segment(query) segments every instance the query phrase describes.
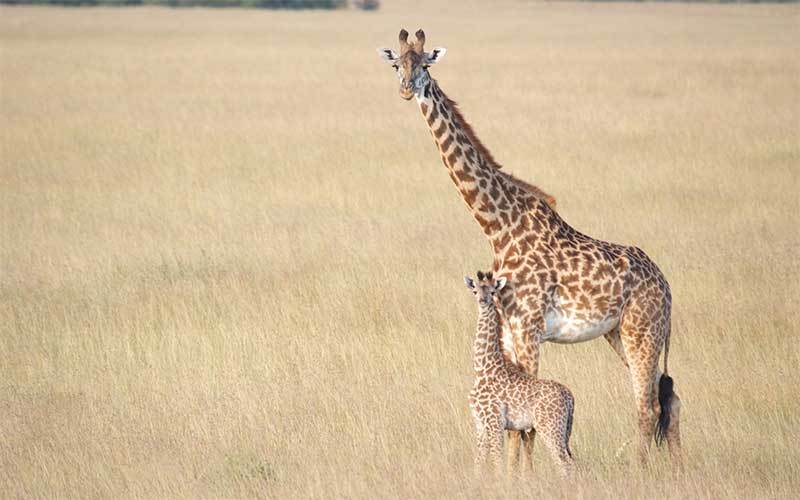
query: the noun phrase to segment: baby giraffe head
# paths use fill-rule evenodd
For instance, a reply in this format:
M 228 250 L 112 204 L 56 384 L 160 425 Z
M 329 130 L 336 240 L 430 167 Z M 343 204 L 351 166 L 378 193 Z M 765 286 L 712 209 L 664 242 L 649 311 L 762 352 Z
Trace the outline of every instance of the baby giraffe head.
M 431 79 L 427 68 L 441 59 L 447 51 L 443 48 L 436 48 L 430 52 L 424 52 L 425 34 L 421 29 L 416 32 L 416 41 L 408 43 L 408 32 L 403 28 L 399 34 L 400 50 L 399 54 L 389 48 L 383 48 L 377 49 L 381 58 L 393 67 L 400 82 L 400 95 L 404 100 L 409 100 L 416 95 L 421 96 L 422 92 Z
M 471 290 L 478 300 L 479 305 L 486 306 L 494 305 L 493 298 L 495 293 L 501 290 L 506 284 L 508 280 L 504 277 L 493 279 L 492 272 L 484 273 L 478 270 L 477 275 L 477 282 L 467 276 L 464 277 L 465 285 Z

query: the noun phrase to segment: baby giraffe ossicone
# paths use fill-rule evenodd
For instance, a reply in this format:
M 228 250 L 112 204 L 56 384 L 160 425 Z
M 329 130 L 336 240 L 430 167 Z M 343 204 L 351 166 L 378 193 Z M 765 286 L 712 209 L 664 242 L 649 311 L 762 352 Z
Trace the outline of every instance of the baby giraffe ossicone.
M 497 468 L 500 464 L 505 430 L 528 431 L 532 439 L 536 434 L 541 437 L 563 475 L 570 474 L 575 464 L 569 445 L 573 419 L 574 399 L 569 389 L 558 382 L 533 378 L 505 360 L 499 342 L 501 331 L 499 317 L 493 296 L 506 285 L 506 278 L 493 279 L 491 272 L 485 274 L 479 271 L 475 282 L 469 277 L 465 277 L 466 286 L 476 295 L 478 306 L 477 328 L 474 341 L 473 362 L 475 377 L 469 400 L 477 431 L 477 444 L 476 467 L 483 468 L 488 460 Z

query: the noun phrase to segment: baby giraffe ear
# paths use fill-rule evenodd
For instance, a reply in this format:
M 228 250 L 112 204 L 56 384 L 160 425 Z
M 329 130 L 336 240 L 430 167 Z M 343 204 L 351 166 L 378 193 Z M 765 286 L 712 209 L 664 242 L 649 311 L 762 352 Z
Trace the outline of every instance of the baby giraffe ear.
M 507 283 L 507 278 L 505 277 L 501 277 L 499 278 L 498 278 L 495 284 L 495 291 L 498 291 L 502 289 Z
M 464 281 L 468 289 L 473 290 L 474 290 L 475 284 L 474 286 L 474 281 L 469 277 L 468 276 L 464 276 Z
M 380 57 L 386 62 L 392 65 L 396 65 L 399 55 L 390 48 L 380 48 L 376 49 Z
M 438 62 L 443 58 L 447 51 L 448 50 L 442 47 L 438 47 L 433 49 L 433 50 L 429 52 L 425 52 L 425 62 L 424 64 L 429 66 Z

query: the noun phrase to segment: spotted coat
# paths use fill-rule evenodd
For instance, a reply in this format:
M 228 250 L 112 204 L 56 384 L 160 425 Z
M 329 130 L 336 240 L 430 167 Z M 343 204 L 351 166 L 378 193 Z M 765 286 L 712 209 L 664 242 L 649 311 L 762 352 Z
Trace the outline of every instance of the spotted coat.
M 611 243 L 593 238 L 572 228 L 555 210 L 555 200 L 536 187 L 503 170 L 479 139 L 454 102 L 448 98 L 427 70 L 429 66 L 439 61 L 446 50 L 440 47 L 429 53 L 424 51 L 424 32 L 418 30 L 416 44 L 407 42 L 407 31 L 400 34 L 401 55 L 389 49 L 380 49 L 383 58 L 393 65 L 400 81 L 400 95 L 407 99 L 415 97 L 449 175 L 492 248 L 494 275 L 507 278 L 509 283 L 498 297 L 504 356 L 531 376 L 538 375 L 541 342 L 576 343 L 604 336 L 630 372 L 639 420 L 639 457 L 645 462 L 655 431 L 661 426 L 674 459 L 680 462 L 679 399 L 667 374 L 672 296 L 667 280 L 652 260 L 639 248 Z M 657 365 L 663 348 L 664 352 L 663 378 Z M 669 392 L 659 392 L 665 381 L 669 381 Z
M 567 387 L 555 381 L 538 379 L 523 372 L 504 358 L 500 345 L 500 320 L 494 300 L 494 294 L 506 284 L 505 278 L 495 281 L 490 273 L 486 275 L 478 273 L 478 282 L 466 277 L 467 286 L 475 293 L 478 304 L 478 318 L 473 350 L 474 381 L 469 400 L 476 427 L 477 444 L 476 465 L 481 466 L 490 459 L 495 466 L 499 465 L 503 430 L 524 431 L 532 435 L 539 435 L 548 449 L 562 474 L 567 475 L 572 471 L 575 462 L 568 446 L 573 422 L 574 398 Z

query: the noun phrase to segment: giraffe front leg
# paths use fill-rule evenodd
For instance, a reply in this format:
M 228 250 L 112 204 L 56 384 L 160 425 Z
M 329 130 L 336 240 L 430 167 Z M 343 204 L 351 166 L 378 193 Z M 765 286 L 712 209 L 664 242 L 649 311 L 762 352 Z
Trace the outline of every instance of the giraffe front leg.
M 543 317 L 539 314 L 519 323 L 519 328 L 512 329 L 513 333 L 514 348 L 519 368 L 531 377 L 538 378 L 538 374 L 540 355 L 540 346 L 544 325 Z M 520 442 L 515 446 L 522 445 L 522 470 L 533 470 L 533 433 L 528 440 L 522 431 Z M 516 445 L 509 440 L 509 454 L 511 447 Z
M 490 462 L 495 473 L 499 472 L 501 464 L 501 459 L 503 443 L 503 431 L 504 426 L 500 423 L 498 418 L 498 422 L 492 422 L 485 430 L 485 441 L 487 444 L 487 450 L 489 462 Z
M 486 437 L 482 432 L 477 438 L 475 460 L 474 459 L 475 470 L 476 474 L 480 474 L 483 470 L 487 461 L 488 457 L 488 445 L 486 441 Z
M 506 446 L 507 464 L 506 472 L 508 478 L 511 478 L 519 467 L 520 461 L 520 451 L 522 440 L 522 433 L 518 431 L 510 430 L 506 432 L 507 440 Z
M 479 476 L 485 473 L 488 465 L 494 474 L 500 471 L 503 435 L 502 429 L 497 429 L 487 425 L 478 440 L 477 451 L 475 461 L 475 474 Z
M 533 471 L 533 449 L 536 432 L 535 428 L 527 432 L 523 431 L 521 434 L 523 443 L 523 450 L 521 456 L 521 465 L 520 467 L 523 474 Z
M 490 414 L 485 416 L 478 424 L 478 447 L 475 462 L 476 474 L 481 475 L 485 470 L 487 465 L 491 465 L 493 472 L 496 473 L 500 470 L 503 441 L 503 432 L 505 423 L 498 407 L 492 410 Z
M 537 314 L 536 318 L 532 320 L 526 320 L 520 323 L 518 327 L 513 329 L 513 339 L 514 349 L 516 356 L 516 364 L 520 369 L 531 377 L 538 378 L 538 372 L 540 360 L 540 344 L 544 325 L 543 318 Z
M 474 414 L 476 429 L 476 444 L 474 464 L 475 472 L 476 475 L 480 475 L 484 468 L 488 458 L 488 446 L 486 442 L 486 434 L 484 431 L 485 425 L 482 416 L 479 416 L 476 412 Z

